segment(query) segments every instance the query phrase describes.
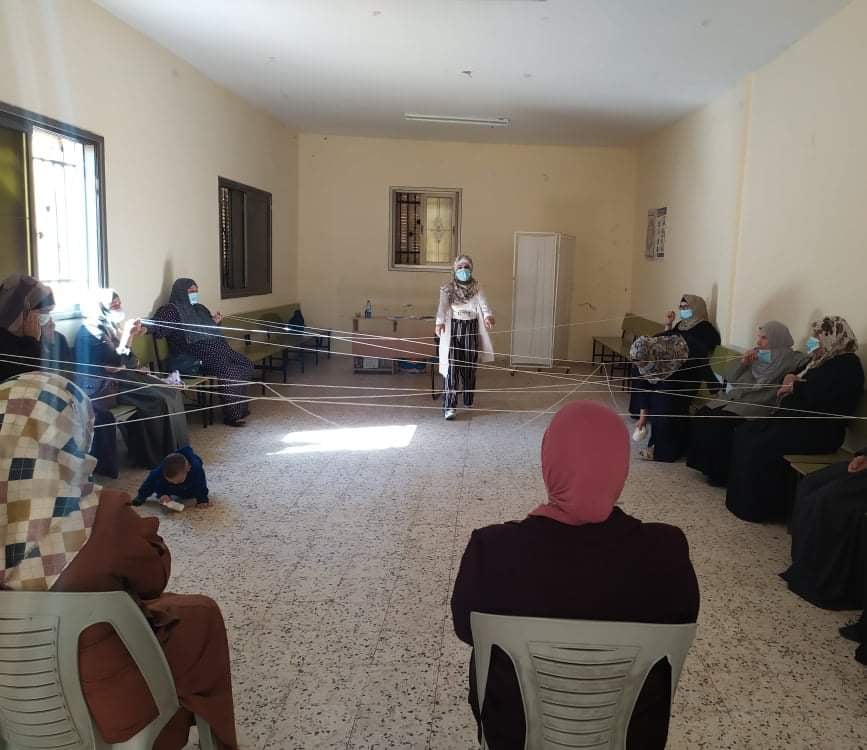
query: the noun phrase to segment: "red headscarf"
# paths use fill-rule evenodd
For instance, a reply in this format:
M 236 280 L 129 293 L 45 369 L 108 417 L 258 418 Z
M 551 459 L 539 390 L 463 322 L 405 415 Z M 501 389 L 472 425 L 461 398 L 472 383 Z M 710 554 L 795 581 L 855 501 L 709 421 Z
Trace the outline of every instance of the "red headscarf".
M 561 408 L 552 420 L 544 436 L 541 449 L 542 471 L 548 494 L 548 502 L 531 511 L 530 516 L 543 516 L 571 525 L 602 522 L 608 518 L 625 484 L 629 466 L 629 436 L 622 419 L 610 409 L 598 403 L 589 401 L 575 401 Z

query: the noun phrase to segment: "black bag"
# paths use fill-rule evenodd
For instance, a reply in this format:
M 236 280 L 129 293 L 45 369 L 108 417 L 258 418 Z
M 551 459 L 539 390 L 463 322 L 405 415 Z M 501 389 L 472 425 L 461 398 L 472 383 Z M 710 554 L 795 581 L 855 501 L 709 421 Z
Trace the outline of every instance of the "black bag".
M 291 332 L 301 334 L 305 334 L 305 321 L 300 309 L 295 311 L 288 322 L 288 326 Z
M 168 368 L 169 372 L 176 370 L 182 375 L 193 376 L 202 374 L 202 361 L 188 353 L 182 352 L 170 356 L 166 365 Z

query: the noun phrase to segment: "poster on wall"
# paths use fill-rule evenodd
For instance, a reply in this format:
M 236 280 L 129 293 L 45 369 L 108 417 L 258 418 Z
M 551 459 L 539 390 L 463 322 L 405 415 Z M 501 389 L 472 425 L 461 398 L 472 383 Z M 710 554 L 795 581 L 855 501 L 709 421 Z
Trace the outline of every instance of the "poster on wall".
M 649 259 L 659 259 L 664 258 L 665 254 L 666 220 L 667 218 L 667 207 L 648 210 L 646 237 L 645 257 Z

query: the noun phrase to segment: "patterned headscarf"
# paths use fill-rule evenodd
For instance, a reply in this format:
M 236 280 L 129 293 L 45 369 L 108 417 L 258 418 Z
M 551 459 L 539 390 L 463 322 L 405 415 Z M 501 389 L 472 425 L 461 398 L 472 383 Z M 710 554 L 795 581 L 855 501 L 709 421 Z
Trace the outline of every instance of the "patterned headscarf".
M 675 330 L 685 331 L 689 330 L 701 322 L 709 320 L 707 306 L 705 300 L 700 296 L 688 294 L 684 294 L 682 298 L 693 312 L 693 316 L 686 320 L 680 319 L 674 326 Z
M 628 433 L 622 419 L 604 405 L 590 401 L 583 400 L 570 403 L 560 409 L 550 423 L 543 438 L 541 452 L 542 470 L 548 496 L 547 502 L 532 511 L 529 516 L 543 516 L 571 525 L 603 522 L 608 518 L 623 488 L 628 474 L 630 450 Z
M 22 336 L 24 317 L 33 310 L 41 310 L 47 312 L 55 305 L 52 291 L 49 287 L 41 283 L 35 278 L 18 274 L 13 274 L 4 279 L 0 287 L 0 327 L 17 336 Z
M 19 375 L 0 384 L 0 538 L 4 553 L 0 559 L 0 589 L 48 591 L 89 539 L 94 525 L 102 488 L 93 484 L 90 478 L 97 460 L 88 453 L 93 434 L 94 415 L 90 402 L 78 386 L 60 375 L 35 372 Z
M 836 356 L 848 353 L 854 353 L 858 348 L 857 340 L 851 328 L 846 320 L 839 316 L 830 316 L 814 321 L 811 325 L 812 335 L 821 341 L 821 347 L 813 352 L 811 359 L 799 376 L 803 376 L 808 370 L 818 367 Z
M 192 344 L 206 340 L 214 334 L 208 326 L 214 326 L 214 322 L 203 305 L 199 304 L 192 305 L 189 300 L 188 289 L 192 286 L 198 286 L 194 280 L 189 278 L 179 278 L 173 284 L 169 302 L 177 308 L 181 322 L 189 326 L 184 332 L 187 343 Z
M 646 363 L 638 367 L 639 374 L 651 383 L 656 383 L 666 379 L 677 370 L 682 367 L 689 355 L 689 349 L 683 337 L 675 335 L 653 337 L 639 336 L 633 343 L 630 349 L 630 359 L 635 362 Z
M 447 295 L 450 304 L 460 304 L 465 303 L 475 297 L 478 292 L 479 285 L 476 279 L 472 275 L 468 282 L 464 283 L 459 281 L 453 276 L 450 282 L 440 287 Z M 472 273 L 473 267 L 473 260 L 468 256 L 462 254 L 456 258 L 453 264 L 453 269 L 460 262 L 465 262 L 469 264 Z

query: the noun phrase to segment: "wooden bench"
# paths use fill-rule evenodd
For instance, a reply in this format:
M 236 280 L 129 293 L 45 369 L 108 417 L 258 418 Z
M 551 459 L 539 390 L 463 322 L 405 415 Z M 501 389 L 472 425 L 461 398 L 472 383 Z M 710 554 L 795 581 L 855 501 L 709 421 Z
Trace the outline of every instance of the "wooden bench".
M 318 365 L 320 351 L 325 351 L 330 360 L 331 354 L 332 331 L 323 329 L 299 328 L 293 325 L 291 330 L 282 330 L 277 326 L 281 324 L 288 326 L 291 319 L 296 312 L 300 312 L 300 307 L 296 303 L 233 314 L 229 323 L 238 323 L 237 327 L 249 327 L 254 329 L 268 331 L 270 335 L 260 338 L 281 345 L 287 355 L 281 361 L 281 367 L 272 369 L 283 369 L 285 383 L 285 367 L 293 358 L 304 372 L 304 354 L 310 352 L 314 355 L 314 364 Z M 262 321 L 257 323 L 252 321 Z
M 213 389 L 217 381 L 212 377 L 201 375 L 182 375 L 181 378 L 185 387 L 183 394 L 185 408 L 193 408 L 201 412 L 203 429 L 214 422 L 214 408 L 215 398 Z M 170 355 L 167 338 L 157 338 L 148 333 L 135 339 L 131 347 L 142 364 L 148 361 L 151 370 L 163 374 L 167 374 L 167 365 Z M 150 355 L 150 361 L 144 358 Z
M 610 368 L 610 373 L 612 377 L 619 369 L 623 374 L 624 378 L 628 376 L 631 364 L 629 356 L 630 348 L 635 339 L 641 336 L 652 336 L 664 330 L 665 325 L 627 312 L 621 324 L 621 335 L 617 337 L 593 337 L 592 362 L 605 365 Z

